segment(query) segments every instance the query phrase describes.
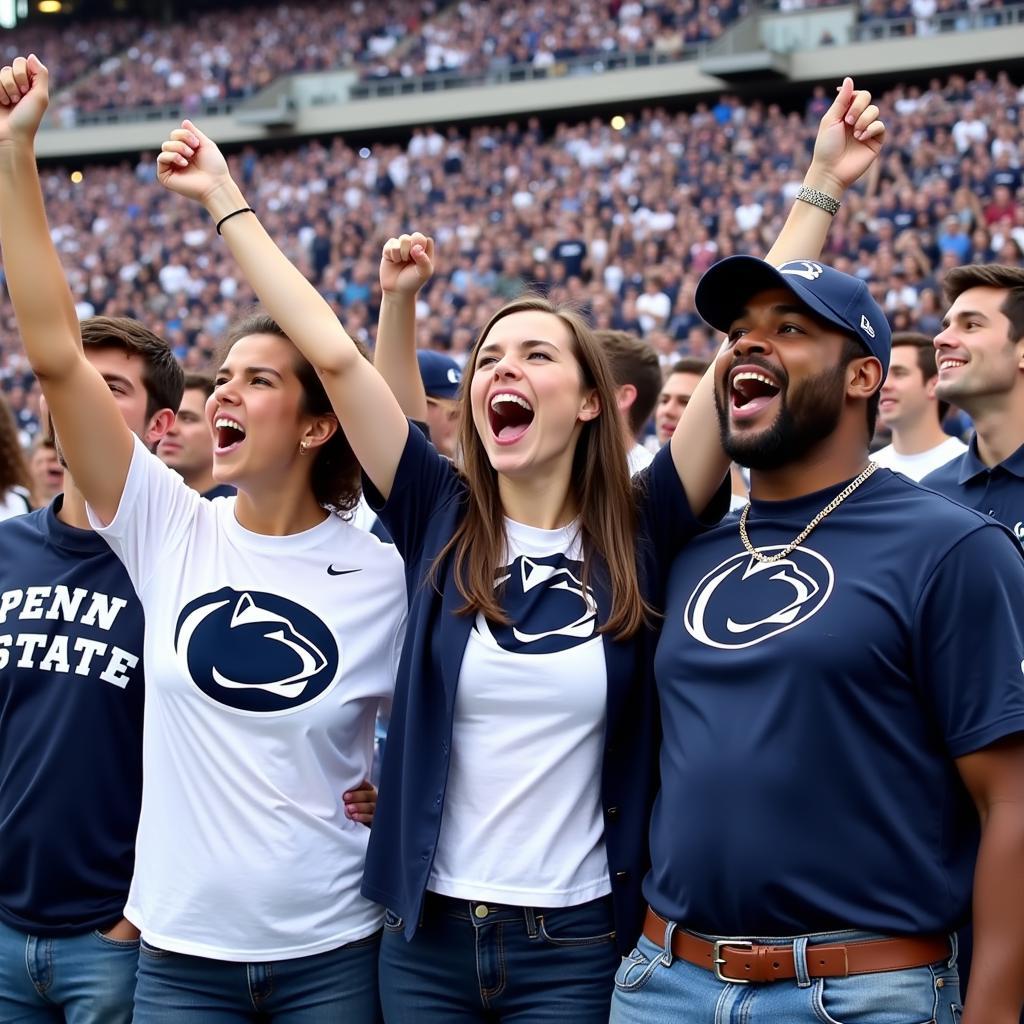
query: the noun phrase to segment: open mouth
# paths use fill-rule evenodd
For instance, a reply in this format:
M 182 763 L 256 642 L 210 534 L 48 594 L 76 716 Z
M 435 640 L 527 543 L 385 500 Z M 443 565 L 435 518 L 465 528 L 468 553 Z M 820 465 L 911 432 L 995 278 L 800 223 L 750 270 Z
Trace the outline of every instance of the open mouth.
M 534 410 L 526 399 L 515 393 L 505 392 L 496 394 L 491 398 L 488 410 L 489 421 L 493 436 L 500 444 L 513 444 L 522 438 L 528 430 L 534 418 Z
M 756 416 L 764 409 L 780 394 L 781 388 L 776 382 L 764 373 L 750 370 L 738 370 L 733 373 L 730 380 L 731 407 L 734 415 L 744 419 Z
M 236 421 L 227 417 L 218 417 L 214 423 L 216 442 L 215 454 L 223 456 L 238 448 L 245 438 L 246 434 L 245 429 Z

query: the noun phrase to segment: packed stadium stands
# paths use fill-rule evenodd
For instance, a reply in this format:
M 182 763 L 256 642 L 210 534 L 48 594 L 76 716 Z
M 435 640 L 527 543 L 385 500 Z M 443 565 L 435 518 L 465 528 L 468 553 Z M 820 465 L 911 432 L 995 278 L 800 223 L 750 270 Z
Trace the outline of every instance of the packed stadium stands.
M 379 300 L 376 269 L 383 240 L 413 227 L 437 236 L 439 272 L 421 302 L 421 342 L 462 356 L 496 302 L 529 286 L 584 304 L 598 325 L 635 330 L 650 340 L 666 365 L 682 353 L 708 354 L 713 341 L 692 307 L 693 288 L 704 268 L 731 252 L 764 252 L 782 223 L 809 155 L 815 124 L 830 100 L 819 85 L 801 109 L 754 99 L 747 93 L 723 93 L 717 100 L 638 105 L 615 121 L 583 111 L 553 124 L 523 114 L 470 127 L 416 128 L 386 142 L 293 139 L 262 150 L 234 147 L 238 175 L 269 229 L 329 298 L 352 332 L 372 343 Z M 357 1 L 351 4 L 237 7 L 166 28 L 139 19 L 22 27 L 1 36 L 8 57 L 25 48 L 44 52 L 60 84 L 49 120 L 66 126 L 95 111 L 174 103 L 201 113 L 204 103 L 254 94 L 286 73 L 349 67 L 368 80 L 465 73 L 583 59 L 599 64 L 614 54 L 658 52 L 674 60 L 744 15 L 744 0 L 525 0 L 502 5 L 431 0 Z M 1020 124 L 1024 92 L 1007 73 L 979 71 L 893 85 L 878 100 L 890 127 L 887 151 L 872 177 L 847 199 L 835 222 L 827 256 L 836 266 L 863 276 L 897 327 L 935 330 L 942 312 L 941 270 L 972 259 L 1021 263 L 1024 248 Z M 227 323 L 252 300 L 209 222 L 156 185 L 153 152 L 123 163 L 52 162 L 44 172 L 47 209 L 82 314 L 132 315 L 165 332 L 190 368 L 208 362 Z M 953 26 L 958 12 L 1005 12 L 1007 4 L 959 0 L 863 0 L 858 23 L 914 18 L 917 31 Z M 5 294 L 0 305 L 0 384 L 29 433 L 36 424 L 35 393 Z M 779 0 L 781 11 L 823 6 L 815 0 Z
M 412 227 L 437 235 L 439 273 L 421 302 L 421 342 L 462 355 L 496 303 L 530 285 L 588 306 L 597 324 L 639 331 L 668 363 L 679 353 L 708 354 L 712 340 L 693 310 L 692 289 L 703 269 L 730 252 L 764 252 L 779 228 L 808 158 L 815 125 L 828 100 L 820 87 L 801 113 L 725 95 L 716 103 L 677 113 L 645 108 L 616 132 L 603 118 L 561 123 L 548 135 L 536 120 L 478 127 L 467 132 L 416 130 L 407 143 L 351 148 L 338 138 L 258 155 L 251 148 L 233 156 L 239 177 L 269 229 L 333 303 L 351 332 L 372 342 L 379 298 L 376 269 L 383 240 Z M 943 268 L 973 259 L 1019 263 L 1024 246 L 1024 208 L 1013 199 L 1021 186 L 1021 144 L 1017 127 L 1024 91 L 1004 74 L 978 74 L 894 89 L 881 98 L 882 109 L 890 112 L 890 140 L 878 174 L 844 204 L 830 235 L 828 256 L 836 266 L 864 277 L 897 326 L 934 330 L 943 310 L 938 278 Z M 44 174 L 47 209 L 82 314 L 132 315 L 165 332 L 189 367 L 207 363 L 228 321 L 252 299 L 204 215 L 159 189 L 148 153 L 136 165 L 86 167 L 82 182 L 73 183 L 66 167 L 51 167 Z M 10 306 L 0 307 L 0 376 L 24 425 L 32 422 L 29 373 L 18 348 Z

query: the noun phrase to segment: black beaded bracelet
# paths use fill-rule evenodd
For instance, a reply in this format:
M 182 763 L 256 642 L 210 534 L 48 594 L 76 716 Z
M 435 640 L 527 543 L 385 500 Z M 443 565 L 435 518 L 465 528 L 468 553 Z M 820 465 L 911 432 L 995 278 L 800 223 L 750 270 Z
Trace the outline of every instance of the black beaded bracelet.
M 217 222 L 216 227 L 217 234 L 221 236 L 221 227 L 226 221 L 240 214 L 249 213 L 256 213 L 252 208 L 246 207 L 234 211 L 226 215 Z

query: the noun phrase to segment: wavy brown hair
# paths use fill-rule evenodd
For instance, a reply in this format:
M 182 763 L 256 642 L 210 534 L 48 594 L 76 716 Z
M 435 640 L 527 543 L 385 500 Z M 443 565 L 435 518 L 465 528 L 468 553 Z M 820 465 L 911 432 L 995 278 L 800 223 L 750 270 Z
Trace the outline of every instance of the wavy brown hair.
M 8 401 L 0 393 L 0 496 L 5 495 L 12 487 L 19 486 L 30 489 L 31 483 L 27 462 L 20 443 L 17 425 Z
M 361 496 L 361 469 L 340 426 L 327 442 L 317 448 L 313 459 L 310 480 L 315 499 L 323 507 L 335 513 L 347 513 L 355 508 Z M 293 367 L 303 392 L 303 413 L 315 416 L 336 416 L 323 384 L 312 364 L 305 358 L 280 326 L 268 315 L 259 311 L 244 314 L 230 326 L 225 340 L 218 353 L 218 365 L 223 362 L 233 345 L 244 337 L 257 334 L 271 335 L 287 341 L 294 349 Z M 357 341 L 357 347 L 365 359 L 370 360 L 367 348 Z
M 650 610 L 641 596 L 636 561 L 636 506 L 628 469 L 625 441 L 616 409 L 615 387 L 606 355 L 586 321 L 575 308 L 554 304 L 542 297 L 527 294 L 501 307 L 485 326 L 467 360 L 462 384 L 459 441 L 468 493 L 467 511 L 457 530 L 434 563 L 434 579 L 444 558 L 453 554 L 456 585 L 466 602 L 459 614 L 482 613 L 493 622 L 508 622 L 493 583 L 506 555 L 506 534 L 497 476 L 473 421 L 470 396 L 478 352 L 496 323 L 519 312 L 544 312 L 557 318 L 568 331 L 583 388 L 596 390 L 601 411 L 595 419 L 583 423 L 574 454 L 570 486 L 578 508 L 583 555 L 583 585 L 587 585 L 597 567 L 606 572 L 612 597 L 611 614 L 601 630 L 621 640 L 634 634 L 645 622 Z

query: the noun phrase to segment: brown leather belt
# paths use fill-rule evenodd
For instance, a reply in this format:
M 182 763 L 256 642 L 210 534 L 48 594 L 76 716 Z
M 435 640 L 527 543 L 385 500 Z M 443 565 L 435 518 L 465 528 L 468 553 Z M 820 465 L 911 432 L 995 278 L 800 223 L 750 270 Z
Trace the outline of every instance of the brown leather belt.
M 951 950 L 949 939 L 943 936 L 928 936 L 856 941 L 844 944 L 808 945 L 806 952 L 808 975 L 814 978 L 837 977 L 921 967 L 950 958 Z M 672 955 L 711 971 L 722 981 L 736 983 L 767 982 L 797 978 L 792 945 L 777 946 L 759 945 L 741 940 L 708 941 L 677 928 L 672 935 Z M 664 948 L 667 922 L 648 907 L 643 934 L 656 945 Z

